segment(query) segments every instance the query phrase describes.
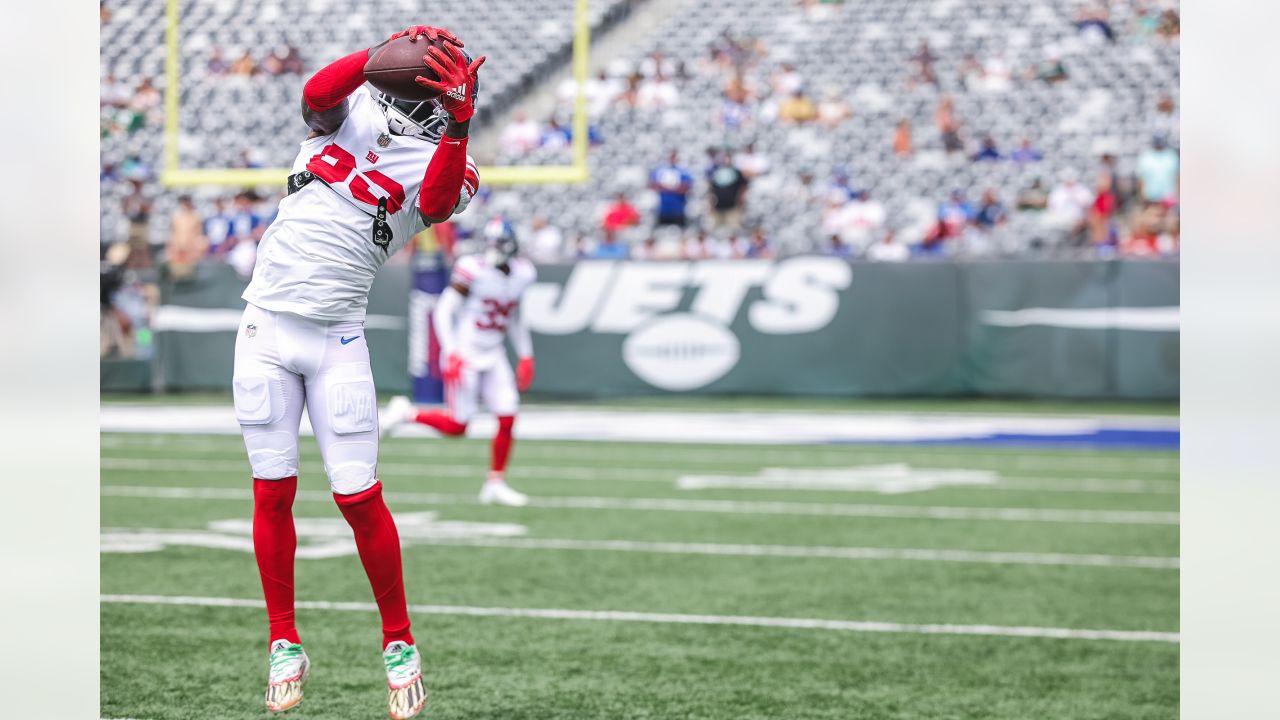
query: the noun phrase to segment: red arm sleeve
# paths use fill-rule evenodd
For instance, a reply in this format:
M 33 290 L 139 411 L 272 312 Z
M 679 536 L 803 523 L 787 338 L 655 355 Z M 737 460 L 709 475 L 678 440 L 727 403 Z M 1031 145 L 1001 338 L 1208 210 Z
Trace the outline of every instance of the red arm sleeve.
M 442 220 L 449 218 L 458 201 L 467 165 L 466 151 L 468 138 L 453 138 L 443 136 L 427 167 L 419 195 L 419 209 L 427 219 Z
M 363 69 L 368 59 L 369 53 L 368 49 L 363 49 L 335 61 L 320 70 L 308 80 L 304 87 L 303 93 L 304 101 L 313 111 L 321 112 L 335 107 L 363 84 L 365 80 Z

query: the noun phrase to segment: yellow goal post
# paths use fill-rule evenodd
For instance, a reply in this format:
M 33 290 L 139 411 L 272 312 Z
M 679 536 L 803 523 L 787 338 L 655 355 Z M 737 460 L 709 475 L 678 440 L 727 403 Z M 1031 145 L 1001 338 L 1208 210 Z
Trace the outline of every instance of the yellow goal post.
M 218 186 L 250 187 L 272 185 L 284 186 L 289 172 L 289 168 L 232 169 L 180 167 L 178 147 L 180 59 L 179 48 L 179 13 L 181 0 L 166 0 L 166 82 L 163 169 L 160 182 L 167 187 Z M 584 88 L 587 79 L 590 30 L 587 0 L 572 0 L 575 4 L 572 67 L 577 89 L 572 120 L 571 164 L 548 166 L 481 166 L 479 172 L 484 184 L 493 186 L 527 184 L 561 184 L 586 182 L 589 178 L 587 161 L 588 127 Z

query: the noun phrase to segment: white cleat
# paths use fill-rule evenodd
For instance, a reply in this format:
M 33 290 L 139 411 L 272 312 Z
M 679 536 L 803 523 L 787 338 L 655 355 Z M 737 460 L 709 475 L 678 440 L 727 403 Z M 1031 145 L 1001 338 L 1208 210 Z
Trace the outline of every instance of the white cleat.
M 409 421 L 411 412 L 415 409 L 407 396 L 393 396 L 388 403 L 380 423 L 380 437 L 386 438 L 399 426 Z
M 494 504 L 515 507 L 525 507 L 529 502 L 528 496 L 513 489 L 503 481 L 487 481 L 478 497 L 481 504 L 489 505 Z
M 280 639 L 273 642 L 270 647 L 270 663 L 269 681 L 265 697 L 267 709 L 274 713 L 286 711 L 298 705 L 303 699 L 303 687 L 309 674 L 310 662 L 302 646 L 284 639 Z
M 388 715 L 393 720 L 406 720 L 415 716 L 423 709 L 427 700 L 427 695 L 422 678 L 421 659 L 416 647 L 400 641 L 389 643 L 383 653 L 384 665 L 387 673 L 389 697 L 388 702 Z

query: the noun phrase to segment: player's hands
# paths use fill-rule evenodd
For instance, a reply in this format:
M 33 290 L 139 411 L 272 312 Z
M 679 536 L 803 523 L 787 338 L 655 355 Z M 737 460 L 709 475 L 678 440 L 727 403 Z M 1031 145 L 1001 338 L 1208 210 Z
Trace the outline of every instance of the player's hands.
M 461 356 L 456 353 L 450 353 L 446 359 L 442 371 L 442 378 L 445 382 L 454 383 L 459 382 L 464 366 L 464 362 Z
M 524 392 L 528 390 L 534 380 L 535 372 L 535 368 L 534 357 L 529 357 L 519 358 L 516 371 L 517 385 L 519 392 Z
M 486 61 L 487 56 L 481 56 L 467 66 L 465 57 L 457 47 L 447 44 L 443 50 L 435 46 L 429 46 L 422 60 L 440 78 L 437 82 L 423 76 L 418 76 L 414 79 L 420 86 L 440 92 L 440 101 L 455 122 L 461 123 L 469 120 L 474 115 L 473 98 L 478 68 Z
M 462 48 L 465 44 L 446 29 L 420 25 L 416 25 L 395 33 L 388 38 L 387 42 L 403 37 L 409 37 L 410 42 L 416 42 L 418 37 L 427 37 L 430 42 L 443 41 Z

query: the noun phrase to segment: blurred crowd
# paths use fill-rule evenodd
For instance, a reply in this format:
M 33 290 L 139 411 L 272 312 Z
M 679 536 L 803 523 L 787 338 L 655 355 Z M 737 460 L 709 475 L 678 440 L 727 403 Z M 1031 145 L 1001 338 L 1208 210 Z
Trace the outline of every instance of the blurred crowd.
M 539 260 L 547 262 L 589 257 L 660 259 L 767 257 L 777 252 L 819 252 L 854 258 L 892 261 L 931 257 L 978 257 L 1009 253 L 1009 234 L 1017 232 L 1017 253 L 1048 251 L 1077 257 L 1176 255 L 1179 245 L 1179 119 L 1174 87 L 1166 88 L 1145 114 L 1147 146 L 1139 152 L 1098 151 L 1092 166 L 1036 171 L 1047 159 L 1032 132 L 1004 138 L 980 127 L 970 127 L 957 109 L 956 95 L 1012 93 L 1027 85 L 1054 86 L 1072 77 L 1058 47 L 1044 47 L 1042 61 L 1015 68 L 998 49 L 985 57 L 970 51 L 946 74 L 924 38 L 902 62 L 903 93 L 929 86 L 937 95 L 930 129 L 917 128 L 902 116 L 884 141 L 891 162 L 909 163 L 918 159 L 918 132 L 936 133 L 944 168 L 967 164 L 1016 168 L 1005 177 L 1030 178 L 973 189 L 945 188 L 932 217 L 892 217 L 870 183 L 861 183 L 853 157 L 822 179 L 806 166 L 783 178 L 774 170 L 775 159 L 748 140 L 702 149 L 674 148 L 651 164 L 646 181 L 621 191 L 598 184 L 591 199 L 599 208 L 599 227 L 592 232 L 554 228 L 555 219 L 539 214 L 527 225 Z M 721 87 L 720 99 L 706 110 L 708 120 L 729 139 L 790 132 L 803 126 L 819 132 L 846 124 L 858 110 L 852 99 L 830 89 L 819 92 L 792 61 L 772 61 L 764 41 L 725 32 L 693 64 L 672 60 L 656 49 L 636 64 L 600 70 L 584 84 L 592 147 L 608 143 L 595 127 L 599 117 L 622 109 L 633 121 L 659 127 L 676 123 L 681 113 L 663 114 L 680 102 L 690 78 L 715 80 Z M 1108 0 L 1080 2 L 1073 22 L 1084 43 L 1174 43 L 1180 34 L 1177 5 L 1165 0 L 1135 0 L 1125 27 L 1114 27 Z M 578 86 L 569 78 L 558 88 L 558 106 L 542 123 L 517 110 L 500 134 L 502 158 L 515 160 L 551 150 L 566 154 L 573 135 L 567 127 Z M 821 230 L 800 246 L 778 247 L 768 231 L 768 217 L 752 211 L 754 185 L 779 185 L 787 206 L 817 220 Z M 809 14 L 830 13 L 833 3 L 801 2 Z

